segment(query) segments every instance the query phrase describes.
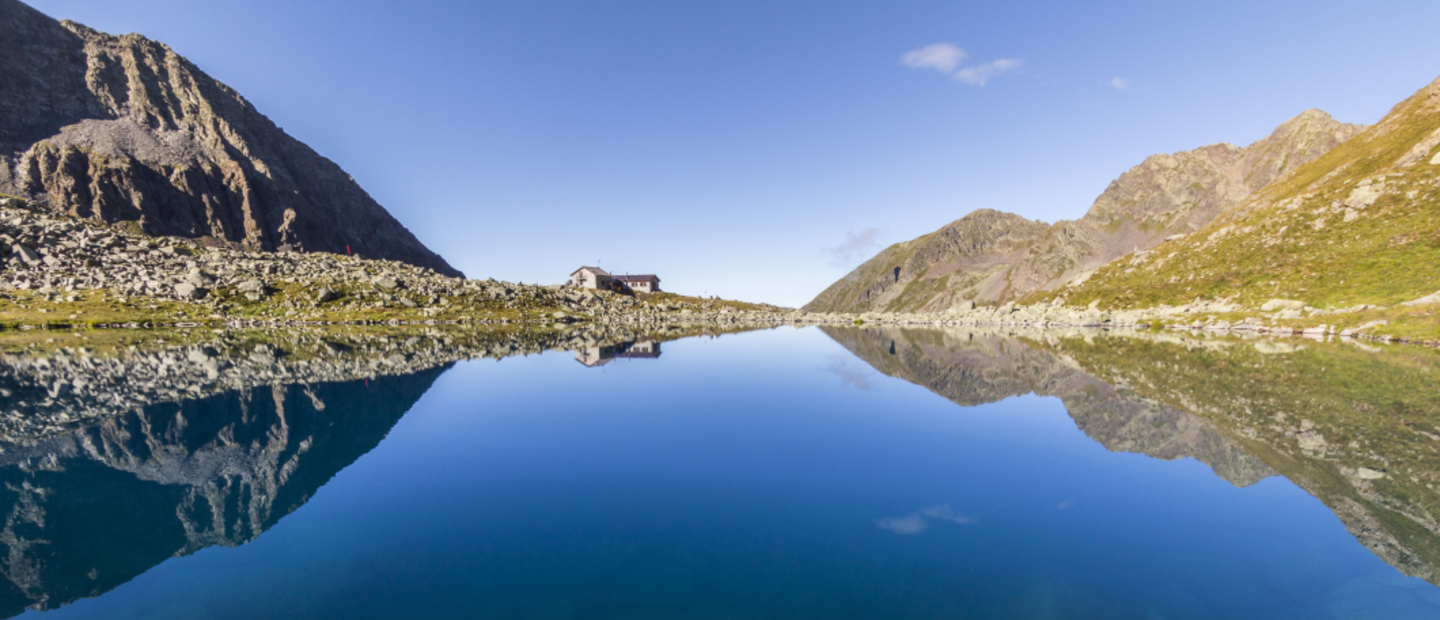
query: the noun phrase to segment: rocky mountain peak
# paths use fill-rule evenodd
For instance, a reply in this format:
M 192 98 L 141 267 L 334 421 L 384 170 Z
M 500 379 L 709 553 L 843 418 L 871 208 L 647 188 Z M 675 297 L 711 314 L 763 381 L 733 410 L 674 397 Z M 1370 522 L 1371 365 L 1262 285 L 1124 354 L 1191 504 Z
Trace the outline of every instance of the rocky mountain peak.
M 195 238 L 212 245 L 259 251 L 316 251 L 397 260 L 453 276 L 460 273 L 422 244 L 337 165 L 281 130 L 233 89 L 209 76 L 167 46 L 137 34 L 112 36 L 73 22 L 58 22 L 15 0 L 0 0 L 0 81 L 6 85 L 6 97 L 0 99 L 0 192 L 38 199 L 58 211 L 111 223 L 133 221 L 147 234 Z
M 846 312 L 941 312 L 966 304 L 999 304 L 1018 300 L 1037 291 L 1052 290 L 1122 256 L 1154 247 L 1169 237 L 1188 234 L 1207 225 L 1228 207 L 1239 203 L 1280 177 L 1323 155 L 1362 130 L 1363 126 L 1340 123 L 1320 110 L 1307 110 L 1277 127 L 1270 135 L 1242 148 L 1221 142 L 1178 153 L 1152 155 L 1114 180 L 1080 219 L 1047 225 L 985 208 L 916 240 L 894 245 L 828 288 L 804 308 L 811 311 Z

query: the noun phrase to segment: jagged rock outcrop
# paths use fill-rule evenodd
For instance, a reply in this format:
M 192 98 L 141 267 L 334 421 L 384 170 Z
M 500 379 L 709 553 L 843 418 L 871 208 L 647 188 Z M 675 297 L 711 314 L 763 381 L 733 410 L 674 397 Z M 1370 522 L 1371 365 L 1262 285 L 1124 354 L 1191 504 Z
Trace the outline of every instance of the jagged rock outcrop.
M 1082 219 L 1049 224 L 987 209 L 978 210 L 930 234 L 889 247 L 826 289 L 804 308 L 814 312 L 942 312 L 975 304 L 996 304 L 1018 300 L 1036 291 L 1052 290 L 1122 256 L 1152 248 L 1171 236 L 1188 234 L 1210 223 L 1224 208 L 1236 204 L 1292 170 L 1323 155 L 1364 128 L 1338 122 L 1319 110 L 1309 110 L 1279 126 L 1271 135 L 1244 148 L 1220 143 L 1181 153 L 1152 156 L 1111 183 Z
M 70 21 L 56 21 L 15 0 L 0 1 L 0 192 L 41 199 L 53 209 L 109 223 L 134 222 L 147 234 L 197 238 L 206 243 L 253 250 L 345 253 L 401 261 L 455 277 L 461 274 L 422 244 L 337 165 L 283 131 L 232 89 L 209 76 L 167 46 L 135 34 L 111 36 Z

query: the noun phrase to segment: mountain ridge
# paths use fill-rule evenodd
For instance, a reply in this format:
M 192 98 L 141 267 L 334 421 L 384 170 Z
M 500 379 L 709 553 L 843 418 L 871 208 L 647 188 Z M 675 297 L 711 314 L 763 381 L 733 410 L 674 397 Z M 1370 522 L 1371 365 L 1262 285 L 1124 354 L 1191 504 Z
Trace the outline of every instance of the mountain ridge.
M 1413 305 L 1440 289 L 1435 267 L 1440 264 L 1440 112 L 1440 78 L 1398 104 L 1375 125 L 1227 210 L 1192 236 L 1163 243 L 1152 252 L 1109 264 L 1072 286 L 1032 298 L 1035 302 L 1064 297 L 1066 301 L 1120 309 L 1180 304 L 1196 298 L 1228 300 L 1238 307 L 1291 311 Z
M 1363 126 L 1340 123 L 1322 111 L 1311 109 L 1284 122 L 1269 135 L 1243 148 L 1221 142 L 1178 153 L 1152 155 L 1114 180 L 1079 220 L 1062 220 L 1052 225 L 989 209 L 979 209 L 927 235 L 891 246 L 835 283 L 803 308 L 813 312 L 942 312 L 975 304 L 999 304 L 1018 300 L 1037 291 L 1052 290 L 1126 254 L 1158 245 L 1168 237 L 1200 229 L 1228 206 L 1237 203 L 1297 167 L 1320 156 L 1359 132 Z
M 248 250 L 346 253 L 405 262 L 451 276 L 463 275 L 422 243 L 333 162 L 286 133 L 240 95 L 164 45 L 137 34 L 109 35 L 70 21 L 55 20 L 16 0 L 0 0 L 0 79 L 8 91 L 0 99 L 0 192 L 41 200 L 55 210 L 108 223 L 132 222 L 148 235 L 196 238 L 207 244 Z

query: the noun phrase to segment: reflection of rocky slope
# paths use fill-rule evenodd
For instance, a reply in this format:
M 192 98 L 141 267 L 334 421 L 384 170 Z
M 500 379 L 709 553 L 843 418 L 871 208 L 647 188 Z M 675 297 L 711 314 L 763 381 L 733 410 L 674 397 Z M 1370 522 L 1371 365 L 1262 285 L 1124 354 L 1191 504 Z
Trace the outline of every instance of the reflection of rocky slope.
M 0 431 L 0 560 L 0 617 L 18 614 L 25 608 L 47 609 L 106 592 L 171 557 L 218 545 L 234 546 L 252 540 L 305 503 L 326 481 L 377 445 L 406 411 L 454 361 L 481 357 L 500 358 L 558 349 L 579 349 L 642 339 L 657 342 L 689 335 L 722 333 L 745 328 L 660 326 L 628 327 L 589 325 L 558 330 L 353 328 L 276 332 L 200 332 L 169 345 L 117 346 L 118 354 L 67 348 L 0 356 Z
M 1376 351 L 1353 345 L 1311 343 L 1301 347 L 1258 341 L 1197 339 L 1171 334 L 1040 331 L 1011 331 L 1004 335 L 960 330 L 821 328 L 881 372 L 922 385 L 964 406 L 1032 392 L 1061 398 L 1079 428 L 1106 447 L 1168 459 L 1189 456 L 1206 463 L 1223 478 L 1243 487 L 1278 472 L 1325 503 L 1363 545 L 1406 574 L 1440 583 L 1440 415 L 1440 360 L 1429 350 Z
M 288 384 L 345 381 L 387 375 L 407 374 L 462 359 L 499 358 L 559 349 L 573 350 L 641 339 L 663 341 L 690 335 L 723 333 L 757 328 L 746 324 L 725 325 L 645 324 L 627 325 L 584 324 L 553 329 L 492 329 L 469 327 L 411 329 L 347 328 L 271 331 L 184 332 L 167 335 L 180 337 L 184 344 L 166 344 L 107 353 L 74 347 L 0 355 L 0 444 L 32 441 L 75 429 L 139 407 L 166 402 L 180 402 L 232 390 Z
M 347 382 L 232 390 L 197 400 L 150 405 L 71 434 L 8 450 L 0 458 L 0 515 L 4 515 L 0 530 L 0 573 L 6 578 L 0 589 L 0 616 L 18 615 L 25 607 L 46 609 L 111 590 L 168 558 L 215 545 L 238 545 L 254 538 L 299 507 L 326 481 L 374 447 L 448 366 L 439 366 L 413 374 Z
M 866 329 L 821 327 L 827 334 L 883 373 L 921 385 L 962 406 L 972 406 L 1030 393 L 1060 397 L 1080 430 L 1110 450 L 1140 453 L 1167 460 L 1190 457 L 1209 465 L 1216 474 L 1238 486 L 1248 486 L 1274 473 L 1269 468 L 1224 438 L 1204 420 L 1093 378 L 1064 357 L 1032 347 L 1021 340 L 993 332 L 953 329 L 872 328 Z
M 1085 371 L 1160 401 L 1184 408 L 1217 426 L 1224 435 L 1329 506 L 1363 545 L 1405 573 L 1440 584 L 1440 416 L 1440 394 L 1433 388 L 1440 380 L 1440 360 L 1429 350 L 1370 350 L 1350 344 L 1311 343 L 1299 348 L 1228 341 L 1201 341 L 1162 334 L 1143 338 L 1056 339 L 1036 344 L 1074 360 Z

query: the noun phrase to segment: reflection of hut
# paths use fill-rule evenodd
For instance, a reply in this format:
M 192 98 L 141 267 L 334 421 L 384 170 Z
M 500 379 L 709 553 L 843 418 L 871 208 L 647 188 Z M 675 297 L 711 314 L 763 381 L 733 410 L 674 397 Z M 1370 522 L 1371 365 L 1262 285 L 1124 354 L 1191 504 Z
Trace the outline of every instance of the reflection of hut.
M 641 341 L 628 345 L 622 352 L 617 352 L 616 357 L 620 357 L 632 359 L 640 358 L 643 359 L 654 359 L 660 357 L 660 343 L 652 341 Z
M 657 359 L 661 354 L 659 342 L 651 341 L 638 341 L 576 350 L 576 360 L 587 367 L 594 367 L 606 365 L 617 358 L 636 359 Z
M 586 366 L 591 367 L 603 366 L 613 360 L 616 356 L 616 347 L 612 346 L 604 346 L 602 347 L 593 347 L 576 351 L 576 360 Z

